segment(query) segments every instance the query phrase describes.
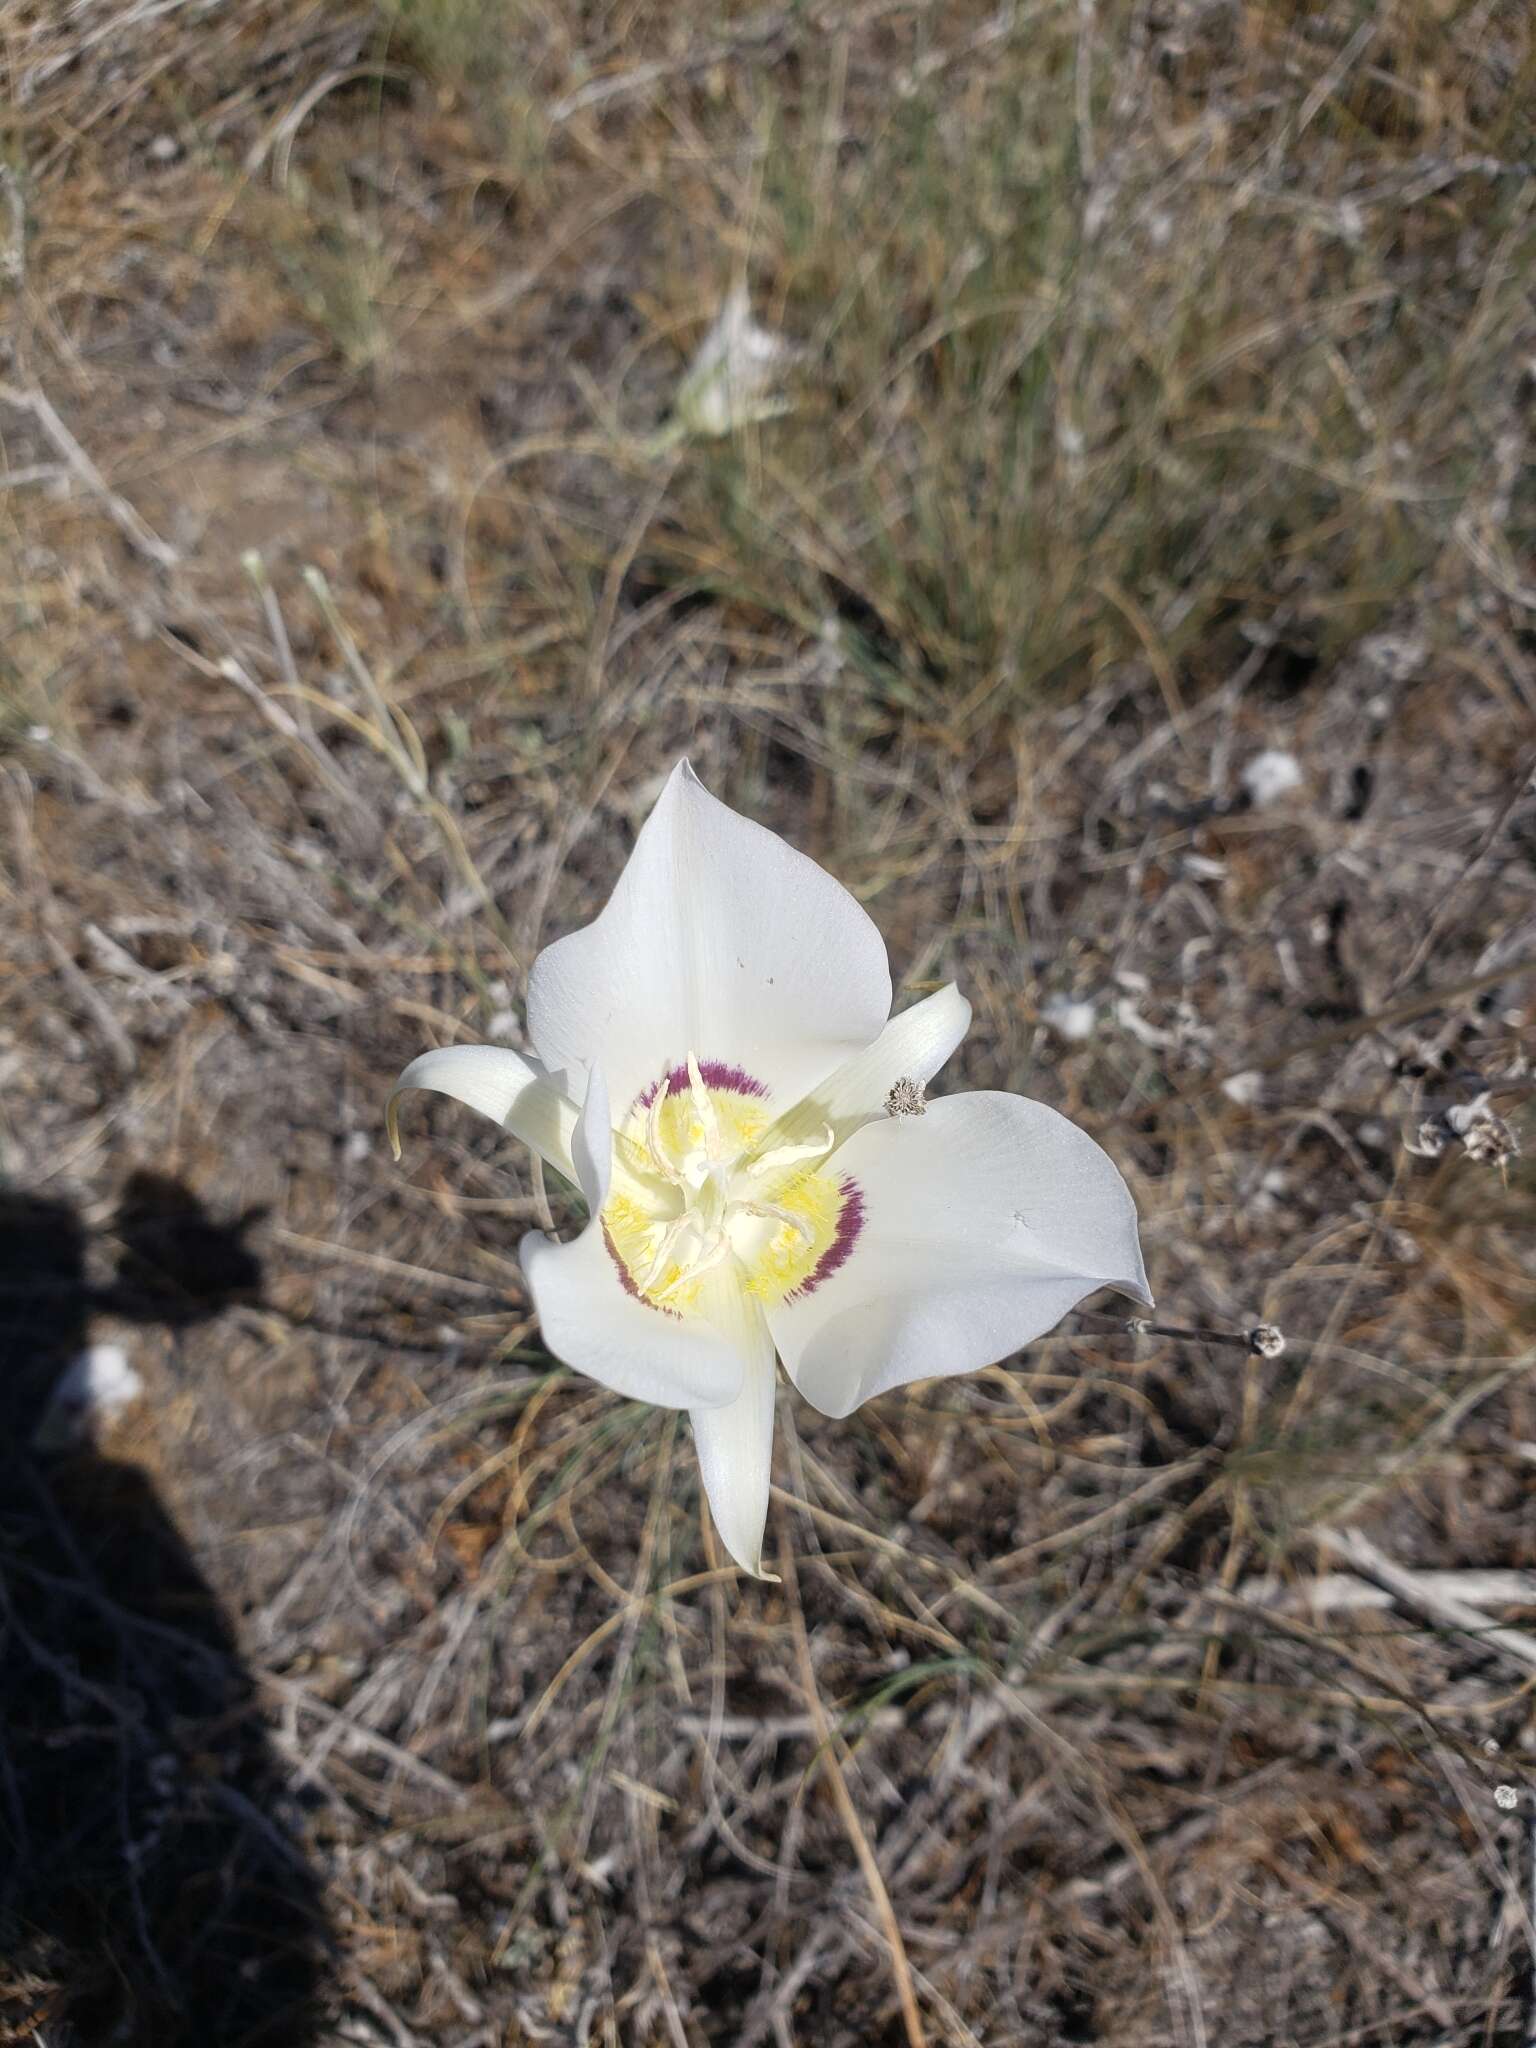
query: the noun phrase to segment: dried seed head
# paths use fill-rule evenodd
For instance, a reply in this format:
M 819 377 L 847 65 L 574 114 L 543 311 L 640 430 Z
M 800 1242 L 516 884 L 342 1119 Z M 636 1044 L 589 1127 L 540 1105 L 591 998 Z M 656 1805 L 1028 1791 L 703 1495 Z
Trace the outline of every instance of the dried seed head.
M 897 1080 L 888 1093 L 885 1102 L 886 1111 L 891 1117 L 920 1116 L 927 1112 L 922 1089 L 913 1079 L 904 1077 Z
M 1508 1125 L 1495 1115 L 1476 1124 L 1464 1135 L 1464 1144 L 1468 1156 L 1480 1164 L 1503 1165 L 1518 1152 L 1518 1143 Z
M 1446 1121 L 1452 1131 L 1460 1138 L 1468 1157 L 1479 1164 L 1502 1166 L 1518 1153 L 1518 1141 L 1507 1123 L 1489 1108 L 1486 1098 L 1480 1097 L 1470 1105 L 1454 1107 L 1447 1114 Z
M 1283 1332 L 1278 1326 L 1270 1324 L 1259 1324 L 1250 1329 L 1247 1334 L 1250 1349 L 1253 1354 L 1266 1359 L 1279 1358 L 1286 1350 L 1286 1339 Z

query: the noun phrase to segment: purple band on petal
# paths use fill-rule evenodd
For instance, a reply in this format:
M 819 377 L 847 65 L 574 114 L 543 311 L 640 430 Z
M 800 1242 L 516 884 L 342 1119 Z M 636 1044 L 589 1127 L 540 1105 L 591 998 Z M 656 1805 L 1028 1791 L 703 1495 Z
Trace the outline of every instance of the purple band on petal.
M 792 1301 L 803 1298 L 842 1267 L 851 1253 L 865 1223 L 864 1197 L 857 1181 L 845 1176 L 840 1183 L 842 1201 L 835 1234 L 810 1275 L 785 1298 Z
M 645 1306 L 674 1320 L 682 1320 L 677 1312 L 662 1305 L 651 1301 L 641 1292 L 616 1248 L 606 1222 L 601 1224 L 604 1243 L 614 1266 L 622 1289 L 625 1293 Z
M 738 1066 L 723 1062 L 705 1059 L 698 1062 L 700 1074 L 705 1086 L 750 1097 L 767 1098 L 769 1091 L 764 1084 Z M 688 1090 L 690 1077 L 686 1063 L 673 1068 L 666 1077 L 669 1095 Z M 652 1082 L 637 1096 L 635 1108 L 648 1109 L 660 1091 L 661 1082 Z

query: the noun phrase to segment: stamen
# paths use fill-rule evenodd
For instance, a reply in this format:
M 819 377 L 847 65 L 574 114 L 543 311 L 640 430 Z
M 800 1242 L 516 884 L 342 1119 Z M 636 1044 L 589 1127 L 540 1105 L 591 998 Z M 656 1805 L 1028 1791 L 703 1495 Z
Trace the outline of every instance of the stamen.
M 815 1230 L 805 1219 L 776 1204 L 751 1201 L 737 1201 L 731 1205 L 734 1212 L 749 1214 L 760 1218 L 776 1220 L 794 1230 L 808 1244 L 815 1239 Z
M 764 1176 L 804 1162 L 822 1158 L 834 1147 L 834 1133 L 830 1125 L 824 1125 L 821 1138 L 806 1142 L 781 1145 L 759 1154 L 752 1160 L 747 1170 L 752 1177 Z
M 613 1135 L 616 1154 L 628 1171 L 643 1178 L 651 1178 L 657 1174 L 657 1163 L 649 1147 L 624 1130 L 616 1130 Z
M 691 1211 L 684 1211 L 664 1232 L 644 1274 L 637 1277 L 637 1283 L 642 1293 L 648 1293 L 670 1264 L 685 1264 L 677 1257 L 677 1250 L 686 1234 L 695 1228 L 696 1219 Z
M 715 1231 L 711 1236 L 701 1254 L 686 1265 L 668 1285 L 655 1291 L 650 1298 L 657 1304 L 665 1303 L 668 1297 L 716 1267 L 730 1254 L 729 1241 L 723 1232 Z
M 661 1113 L 669 1094 L 670 1077 L 664 1075 L 649 1106 L 647 1117 L 647 1149 L 658 1173 L 672 1185 L 680 1188 L 685 1185 L 683 1176 L 672 1160 L 665 1146 L 661 1125 Z
M 693 1105 L 703 1127 L 707 1158 L 713 1166 L 725 1157 L 723 1141 L 717 1111 L 704 1081 L 696 1055 L 690 1050 L 687 1055 L 687 1067 Z

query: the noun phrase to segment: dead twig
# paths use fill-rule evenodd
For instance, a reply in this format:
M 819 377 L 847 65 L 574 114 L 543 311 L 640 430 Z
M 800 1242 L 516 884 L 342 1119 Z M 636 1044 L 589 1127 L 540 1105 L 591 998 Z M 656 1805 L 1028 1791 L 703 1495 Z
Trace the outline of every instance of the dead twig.
M 1426 1577 L 1396 1563 L 1359 1530 L 1322 1527 L 1312 1532 L 1320 1548 L 1385 1587 L 1403 1604 L 1439 1624 L 1464 1632 L 1487 1649 L 1498 1652 L 1531 1672 L 1536 1670 L 1536 1638 L 1508 1626 L 1489 1624 L 1483 1614 L 1466 1600 L 1449 1593 Z
M 181 558 L 178 551 L 156 533 L 126 499 L 113 490 L 42 390 L 36 386 L 26 389 L 0 384 L 0 401 L 30 414 L 72 472 L 101 503 L 135 550 L 166 572 L 178 566 Z
M 794 1649 L 802 1690 L 816 1730 L 820 1755 L 826 1759 L 830 1786 L 846 1833 L 861 1870 L 887 1944 L 909 2048 L 926 2048 L 926 2039 L 905 1947 L 886 1884 L 847 1784 L 840 1743 L 828 1719 L 814 1669 L 801 1603 L 793 1547 L 782 1505 L 778 1511 L 780 1561 Z

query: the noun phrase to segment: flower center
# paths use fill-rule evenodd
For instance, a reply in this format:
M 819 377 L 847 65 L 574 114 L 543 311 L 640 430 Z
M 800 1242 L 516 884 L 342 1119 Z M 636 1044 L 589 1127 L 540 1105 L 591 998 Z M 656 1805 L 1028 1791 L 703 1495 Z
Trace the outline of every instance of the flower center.
M 746 1292 L 769 1302 L 812 1288 L 846 1256 L 864 1216 L 857 1184 L 825 1170 L 835 1140 L 829 1125 L 802 1143 L 770 1143 L 771 1119 L 763 1086 L 739 1068 L 700 1059 L 690 1050 L 685 1063 L 638 1097 L 614 1136 L 614 1180 L 602 1214 L 605 1239 L 626 1289 L 656 1309 L 681 1316 L 697 1311 L 705 1278 L 730 1263 Z

